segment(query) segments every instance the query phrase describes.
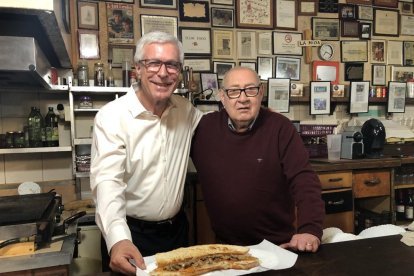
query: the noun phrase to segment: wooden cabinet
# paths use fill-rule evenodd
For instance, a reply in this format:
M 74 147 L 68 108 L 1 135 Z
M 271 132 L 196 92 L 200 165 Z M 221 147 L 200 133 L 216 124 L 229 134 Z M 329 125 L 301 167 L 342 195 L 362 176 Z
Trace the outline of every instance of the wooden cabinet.
M 354 172 L 354 194 L 355 198 L 361 198 L 379 196 L 385 196 L 390 195 L 390 170 L 369 170 L 363 171 Z

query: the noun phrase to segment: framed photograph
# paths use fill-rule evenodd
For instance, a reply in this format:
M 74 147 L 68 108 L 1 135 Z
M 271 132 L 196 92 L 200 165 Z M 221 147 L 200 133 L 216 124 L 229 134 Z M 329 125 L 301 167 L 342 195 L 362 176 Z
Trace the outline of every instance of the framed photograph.
M 345 63 L 346 62 L 367 62 L 368 60 L 368 42 L 366 41 L 356 41 L 352 40 L 354 41 L 341 41 L 341 62 Z
M 177 17 L 169 16 L 165 16 L 149 15 L 141 14 L 140 17 L 141 32 L 141 36 L 147 33 L 154 31 L 161 31 L 167 33 L 176 37 L 178 37 L 178 22 Z
M 405 111 L 405 103 L 407 91 L 407 83 L 405 82 L 400 82 L 390 81 L 388 84 L 388 91 L 387 108 L 387 112 L 390 113 L 404 113 Z
M 200 56 L 211 56 L 212 51 L 211 50 L 211 32 L 209 28 L 195 28 L 179 27 L 179 36 L 183 45 L 183 49 L 185 56 L 189 55 Z
M 177 0 L 167 0 L 169 1 L 161 0 L 140 0 L 140 7 L 145 8 L 152 8 L 171 9 L 177 9 Z
M 268 92 L 267 90 L 268 100 L 268 107 L 278 112 L 283 113 L 289 112 L 290 100 L 290 79 L 286 78 L 276 79 L 278 78 L 269 78 L 267 86 Z
M 258 57 L 257 60 L 257 71 L 259 76 L 261 80 L 266 80 L 273 77 L 273 58 L 271 57 Z
M 224 8 L 212 7 L 211 10 L 211 25 L 212 27 L 233 28 L 234 26 L 234 9 Z
M 217 76 L 219 80 L 222 80 L 226 72 L 231 69 L 235 67 L 235 63 L 233 62 L 229 62 L 213 61 L 214 73 L 217 73 Z
M 274 0 L 265 0 L 261 1 L 237 1 L 236 9 L 237 19 L 237 28 L 248 28 L 269 29 L 273 29 L 274 16 L 273 11 L 274 13 Z
M 213 29 L 213 54 L 214 58 L 216 58 L 233 59 L 234 55 L 234 35 L 233 31 L 229 31 L 223 30 Z
M 275 0 L 276 8 L 275 20 L 275 24 L 274 28 L 280 29 L 291 30 L 297 30 L 297 18 L 296 1 L 298 0 L 277 0 L 276 2 Z
M 400 35 L 408 35 L 413 36 L 414 34 L 414 16 L 412 15 L 400 15 L 401 25 L 400 31 Z
M 359 37 L 359 22 L 355 20 L 342 20 L 341 23 L 341 36 L 344 37 Z
M 275 77 L 278 78 L 288 78 L 292 80 L 300 80 L 300 76 L 301 60 L 300 58 L 296 58 L 284 57 L 277 56 L 276 59 L 276 70 Z
M 414 41 L 403 41 L 403 65 L 406 66 L 413 66 L 414 64 Z
M 211 94 L 214 96 L 209 99 L 214 100 L 215 100 L 218 93 L 219 87 L 217 73 L 200 73 L 200 79 L 202 92 L 203 91 L 211 90 Z
M 234 0 L 211 0 L 212 5 L 213 4 L 228 5 L 234 5 Z
M 372 65 L 372 85 L 375 86 L 385 86 L 386 84 L 386 65 Z
M 303 34 L 301 33 L 287 32 L 279 32 L 273 31 L 273 54 L 276 55 L 293 55 L 302 56 L 303 54 L 303 47 L 299 47 L 299 43 L 303 38 Z
M 387 48 L 387 64 L 390 65 L 402 65 L 403 63 L 403 43 L 402 41 L 398 41 L 388 40 L 387 43 L 388 47 Z
M 344 19 L 352 20 L 356 19 L 356 12 L 357 14 L 356 6 L 352 4 L 339 4 L 338 8 L 338 12 L 339 18 Z
M 132 65 L 134 65 L 134 60 L 133 60 L 135 52 L 135 46 L 129 45 L 109 45 L 109 49 L 108 54 L 109 59 L 112 59 L 112 67 L 115 68 L 121 68 L 122 66 L 123 61 L 127 61 Z
M 412 16 L 413 12 L 413 2 L 401 2 L 400 0 L 399 5 L 399 9 L 401 14 L 411 14 Z
M 257 64 L 256 62 L 246 61 L 240 61 L 239 64 L 239 66 L 246 67 L 251 69 L 255 71 L 257 71 Z
M 257 34 L 258 40 L 258 50 L 257 48 L 258 55 L 272 55 L 272 32 L 268 31 L 270 32 L 258 32 L 258 36 Z
M 339 26 L 339 20 L 334 18 L 324 18 L 312 17 L 312 29 L 313 39 L 316 40 L 339 40 L 340 31 Z
M 238 59 L 255 59 L 257 58 L 256 45 L 256 33 L 252 31 L 238 31 L 236 32 L 237 36 L 237 55 Z
M 313 115 L 317 115 L 330 114 L 331 90 L 330 92 L 331 84 L 329 81 L 311 81 L 310 84 L 310 114 Z
M 84 1 L 82 1 L 78 0 L 77 4 L 78 20 L 78 28 L 81 29 L 86 29 L 99 30 L 99 11 L 98 2 Z
M 402 82 L 413 81 L 414 79 L 414 67 L 408 66 L 392 66 L 391 69 L 391 80 L 393 81 Z
M 369 92 L 370 82 L 368 81 L 360 81 L 356 82 L 351 82 L 350 87 L 350 103 L 349 105 L 351 114 L 360 113 L 367 113 L 369 108 Z
M 332 97 L 344 97 L 345 95 L 345 85 L 334 84 L 333 86 L 332 84 Z
M 186 0 L 183 0 L 179 1 L 179 14 L 180 22 L 210 22 L 209 7 L 209 2 L 207 1 L 196 1 Z
M 291 93 L 291 97 L 303 97 L 304 93 L 303 94 L 304 87 L 303 83 L 291 83 L 291 90 L 290 88 Z
M 319 0 L 319 2 L 318 11 L 322 13 L 338 13 L 338 0 Z
M 398 8 L 398 0 L 373 0 L 373 5 L 376 6 L 386 7 L 393 8 Z
M 360 20 L 364 20 L 373 21 L 374 18 L 373 13 L 373 8 L 372 6 L 368 6 L 358 5 L 358 19 Z M 371 3 L 367 3 L 367 5 L 369 4 Z M 372 0 L 368 0 L 370 1 Z
M 374 23 L 373 34 L 375 35 L 382 36 L 380 35 L 387 36 L 399 36 L 399 14 L 398 10 L 384 9 L 378 8 L 374 8 Z
M 106 3 L 107 23 L 108 43 L 119 44 L 134 44 L 134 32 L 133 25 L 134 20 L 133 13 L 133 4 L 115 3 Z
M 297 0 L 298 8 L 297 8 L 299 17 L 300 16 L 316 16 L 318 11 L 318 5 L 319 1 L 315 0 Z
M 350 63 L 345 63 L 344 66 L 344 72 L 345 72 L 344 76 L 344 80 L 347 81 L 363 81 L 364 77 L 364 63 L 359 63 L 354 62 Z
M 100 57 L 99 40 L 99 31 L 78 29 L 79 52 L 79 57 L 82 59 L 99 59 Z
M 188 57 L 187 57 L 185 57 L 184 60 L 183 67 L 189 66 L 188 67 L 193 69 L 193 72 L 212 72 L 211 59 L 209 58 Z
M 370 23 L 363 22 L 359 22 L 359 38 L 361 39 L 365 39 L 367 40 L 371 39 L 371 32 L 372 24 Z
M 386 41 L 384 40 L 372 40 L 371 43 L 371 63 L 385 63 L 386 59 Z
M 339 82 L 339 62 L 333 61 L 314 61 L 312 65 L 313 69 L 312 71 L 313 75 L 312 79 L 314 80 L 312 81 L 328 81 L 332 83 L 333 84 L 338 84 Z

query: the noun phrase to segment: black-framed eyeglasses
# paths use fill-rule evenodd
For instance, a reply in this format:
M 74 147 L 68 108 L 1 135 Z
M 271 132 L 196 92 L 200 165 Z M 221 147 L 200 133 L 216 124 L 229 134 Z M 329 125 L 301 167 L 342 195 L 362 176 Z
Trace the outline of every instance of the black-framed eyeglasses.
M 148 72 L 155 73 L 159 72 L 160 68 L 164 65 L 168 73 L 175 74 L 180 73 L 181 69 L 182 66 L 180 62 L 172 61 L 168 61 L 164 62 L 160 60 L 152 59 L 145 59 L 138 61 L 142 64 L 143 64 Z
M 240 97 L 242 92 L 244 92 L 247 98 L 248 97 L 253 97 L 257 96 L 259 92 L 260 86 L 254 86 L 256 87 L 237 88 L 223 89 L 227 95 L 230 99 L 235 99 Z

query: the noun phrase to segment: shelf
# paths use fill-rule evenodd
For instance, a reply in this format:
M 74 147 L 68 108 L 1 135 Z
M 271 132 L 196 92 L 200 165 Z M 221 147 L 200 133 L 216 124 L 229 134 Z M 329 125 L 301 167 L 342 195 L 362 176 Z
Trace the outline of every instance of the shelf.
M 105 87 L 87 86 L 72 86 L 70 89 L 72 93 L 100 93 L 105 94 L 122 93 L 126 93 L 131 89 L 128 87 Z
M 410 188 L 414 188 L 414 184 L 403 184 L 401 185 L 394 185 L 394 189 L 403 189 Z
M 48 147 L 28 148 L 16 148 L 0 149 L 0 154 L 15 154 L 34 153 L 41 153 L 60 152 L 71 152 L 73 147 L 69 146 L 65 146 L 63 147 Z
M 79 113 L 83 113 L 94 112 L 98 112 L 99 110 L 98 108 L 94 108 L 82 109 L 76 108 L 78 109 L 74 109 L 74 112 Z
M 91 145 L 92 143 L 92 138 L 78 138 L 74 139 L 74 145 Z

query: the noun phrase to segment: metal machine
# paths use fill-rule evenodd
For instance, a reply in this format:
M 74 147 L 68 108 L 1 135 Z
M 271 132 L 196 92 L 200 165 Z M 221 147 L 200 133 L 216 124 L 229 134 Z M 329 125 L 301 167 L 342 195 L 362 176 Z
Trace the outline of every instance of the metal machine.
M 360 130 L 356 128 L 344 131 L 342 134 L 341 149 L 341 158 L 346 159 L 358 159 L 363 158 L 364 154 L 364 151 L 363 136 Z

